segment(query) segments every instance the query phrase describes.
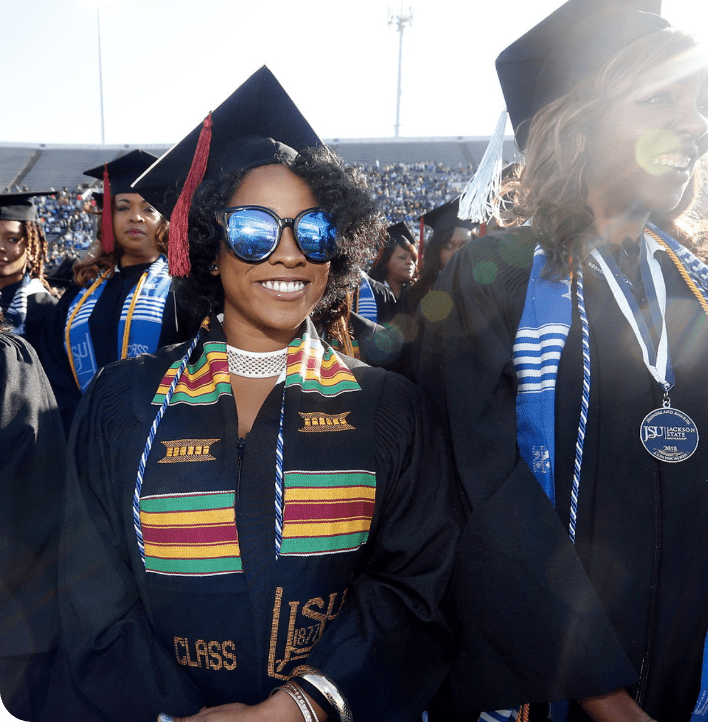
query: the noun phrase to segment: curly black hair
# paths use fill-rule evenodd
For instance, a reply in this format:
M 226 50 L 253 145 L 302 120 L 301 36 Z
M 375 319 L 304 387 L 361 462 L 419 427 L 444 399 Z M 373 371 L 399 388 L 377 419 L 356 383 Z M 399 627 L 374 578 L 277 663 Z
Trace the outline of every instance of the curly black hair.
M 345 167 L 342 160 L 327 147 L 305 149 L 294 159 L 280 159 L 279 163 L 307 182 L 319 205 L 332 220 L 337 232 L 337 253 L 330 263 L 330 271 L 325 292 L 313 311 L 313 321 L 326 327 L 347 313 L 346 293 L 359 286 L 360 272 L 378 251 L 386 238 L 385 221 L 368 189 L 362 175 L 356 169 Z M 223 289 L 220 278 L 210 273 L 210 268 L 222 247 L 223 229 L 216 222 L 216 212 L 226 206 L 248 171 L 240 169 L 222 175 L 217 181 L 204 181 L 196 191 L 189 215 L 189 253 L 191 265 L 190 275 L 178 281 L 178 297 L 194 323 L 198 323 L 206 314 L 222 312 L 224 302 Z

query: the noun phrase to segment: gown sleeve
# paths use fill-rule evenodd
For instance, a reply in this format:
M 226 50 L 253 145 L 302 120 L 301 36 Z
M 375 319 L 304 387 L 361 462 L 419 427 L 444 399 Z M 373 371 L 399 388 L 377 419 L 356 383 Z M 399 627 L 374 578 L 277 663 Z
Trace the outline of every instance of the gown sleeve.
M 58 641 L 58 620 L 56 584 L 60 510 L 64 484 L 65 441 L 54 397 L 33 348 L 21 338 L 11 334 L 0 333 L 0 487 L 4 495 L 0 508 L 0 693 L 6 707 L 16 716 L 28 719 L 22 699 L 30 700 L 33 707 L 43 699 L 51 663 Z
M 455 490 L 446 473 L 443 447 L 433 438 L 423 416 L 419 391 L 398 375 L 389 373 L 374 421 L 377 463 L 377 489 L 381 480 L 385 482 L 374 523 L 375 529 L 365 561 L 353 576 L 348 600 L 339 616 L 320 639 L 307 662 L 331 677 L 349 702 L 356 720 L 386 719 L 391 722 L 417 720 L 449 668 L 445 655 L 450 646 L 447 632 L 439 617 L 438 606 L 446 585 L 459 532 L 460 513 Z
M 71 681 L 66 704 L 70 711 L 80 707 L 90 719 L 139 722 L 153 722 L 162 710 L 178 715 L 192 714 L 204 705 L 204 698 L 178 666 L 171 650 L 166 649 L 154 634 L 139 586 L 141 560 L 135 543 L 129 550 L 127 539 L 134 538 L 130 506 L 131 491 L 119 487 L 118 480 L 127 476 L 120 471 L 122 463 L 136 464 L 136 440 L 144 431 L 132 411 L 133 389 L 129 378 L 142 374 L 136 363 L 131 360 L 109 365 L 99 372 L 87 390 L 77 412 L 69 443 L 68 486 L 66 510 L 63 522 L 59 571 L 62 661 L 67 665 Z M 157 383 L 147 374 L 145 389 L 156 388 Z
M 73 285 L 64 292 L 57 304 L 51 307 L 39 336 L 37 349 L 39 356 L 55 395 L 61 416 L 63 426 L 67 439 L 76 409 L 81 399 L 81 393 L 74 380 L 64 344 L 64 333 L 69 307 L 80 290 L 79 286 Z
M 516 375 L 512 360 L 512 349 L 525 298 L 534 244 L 525 230 L 472 241 L 450 261 L 436 287 L 450 311 L 444 320 L 427 328 L 418 377 L 430 413 L 452 442 L 455 469 L 468 515 L 459 546 L 445 607 L 459 646 L 450 679 L 453 699 L 459 712 L 501 709 L 524 703 L 570 699 L 604 693 L 634 682 L 637 674 L 623 652 L 611 624 L 552 505 L 518 451 L 516 440 Z

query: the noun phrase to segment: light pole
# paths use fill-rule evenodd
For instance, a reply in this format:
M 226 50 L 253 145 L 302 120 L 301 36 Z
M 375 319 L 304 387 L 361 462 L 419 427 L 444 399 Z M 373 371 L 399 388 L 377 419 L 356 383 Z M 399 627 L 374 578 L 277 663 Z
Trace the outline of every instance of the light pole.
M 399 137 L 400 121 L 400 105 L 402 90 L 401 86 L 402 74 L 402 49 L 403 33 L 406 26 L 412 24 L 413 14 L 409 6 L 408 16 L 404 16 L 402 10 L 398 16 L 389 16 L 388 25 L 395 25 L 399 36 L 398 80 L 397 91 L 396 118 L 394 129 L 394 137 Z
M 100 102 L 101 137 L 101 144 L 105 144 L 105 131 L 104 108 L 103 82 L 102 65 L 101 40 L 101 30 L 100 15 L 101 5 L 99 2 L 96 7 L 98 48 L 98 64 L 99 80 Z

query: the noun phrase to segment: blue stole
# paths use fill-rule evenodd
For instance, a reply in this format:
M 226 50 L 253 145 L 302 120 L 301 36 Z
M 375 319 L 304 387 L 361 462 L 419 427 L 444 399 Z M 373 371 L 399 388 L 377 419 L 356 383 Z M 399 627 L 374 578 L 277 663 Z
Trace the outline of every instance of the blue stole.
M 542 248 L 536 246 L 525 303 L 513 350 L 513 359 L 519 383 L 517 393 L 517 440 L 520 453 L 551 501 L 555 505 L 554 463 L 555 455 L 555 390 L 559 362 L 569 332 L 572 316 L 571 279 L 551 280 L 541 276 L 547 258 Z
M 378 312 L 375 297 L 370 283 L 367 277 L 362 274 L 359 289 L 359 293 L 357 307 L 355 311 L 365 318 L 377 324 Z
M 34 295 L 38 293 L 49 293 L 40 280 L 36 278 L 30 278 L 29 274 L 25 274 L 13 297 L 12 301 L 5 313 L 5 317 L 8 323 L 12 324 L 12 333 L 23 336 L 25 332 L 25 324 L 27 313 L 27 300 L 30 295 Z
M 131 357 L 144 353 L 151 353 L 157 350 L 162 326 L 162 318 L 171 283 L 166 258 L 161 255 L 150 267 L 144 277 L 127 297 L 123 305 L 118 328 L 116 358 Z M 69 331 L 70 348 L 66 349 L 69 356 L 73 358 L 77 380 L 82 393 L 98 370 L 92 341 L 89 328 L 89 319 L 105 288 L 105 278 L 97 287 L 83 289 L 71 303 L 67 316 L 67 324 L 77 306 L 81 303 L 80 309 L 73 319 Z M 129 331 L 127 353 L 123 356 L 122 349 L 126 323 Z M 138 292 L 134 307 L 133 300 L 137 290 Z

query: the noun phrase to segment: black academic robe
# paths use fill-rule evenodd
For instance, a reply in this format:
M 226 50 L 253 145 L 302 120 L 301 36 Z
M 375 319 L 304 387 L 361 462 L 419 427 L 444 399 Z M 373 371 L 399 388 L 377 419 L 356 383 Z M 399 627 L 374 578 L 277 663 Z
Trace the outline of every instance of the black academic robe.
M 367 275 L 367 279 L 371 287 L 377 307 L 377 324 L 386 324 L 396 313 L 397 300 L 391 289 L 382 282 Z
M 58 300 L 48 291 L 30 294 L 27 298 L 27 313 L 24 325 L 24 333 L 20 334 L 36 349 L 39 348 L 41 335 L 53 312 L 53 308 Z M 22 282 L 17 282 L 0 289 L 0 309 L 7 311 L 13 301 L 15 293 Z
M 573 699 L 625 686 L 654 719 L 688 720 L 699 689 L 702 648 L 708 626 L 708 541 L 701 531 L 708 522 L 708 443 L 701 441 L 695 454 L 681 464 L 662 463 L 650 456 L 640 443 L 639 426 L 646 413 L 661 406 L 662 392 L 643 364 L 639 346 L 602 277 L 585 266 L 585 300 L 590 328 L 591 390 L 578 509 L 577 544 L 572 548 L 567 532 L 582 383 L 581 331 L 576 309 L 560 364 L 556 392 L 556 506 L 555 511 L 521 457 L 516 445 L 516 375 L 512 361 L 512 348 L 525 300 L 535 239 L 528 228 L 475 240 L 459 252 L 444 271 L 438 289 L 450 295 L 452 310 L 446 321 L 428 329 L 419 379 L 434 413 L 443 421 L 453 443 L 457 473 L 471 512 L 459 549 L 449 597 L 462 642 L 450 683 L 459 710 L 493 709 L 530 701 Z M 665 253 L 658 253 L 668 293 L 667 327 L 676 384 L 671 394 L 672 405 L 692 417 L 700 433 L 708 428 L 708 388 L 705 383 L 708 331 L 705 314 Z
M 65 292 L 45 323 L 39 342 L 38 352 L 57 399 L 67 437 L 78 405 L 82 395 L 73 377 L 65 346 L 65 330 L 70 306 L 81 290 L 78 285 L 72 285 Z M 152 264 L 140 264 L 127 267 L 116 273 L 106 282 L 106 286 L 89 319 L 89 329 L 92 338 L 97 364 L 99 368 L 119 358 L 117 335 L 121 312 L 126 299 L 135 287 L 141 276 Z M 168 345 L 185 339 L 184 323 L 178 316 L 174 290 L 170 290 L 163 313 L 163 323 L 160 333 L 159 346 Z
M 24 340 L 11 334 L 1 333 L 0 339 L 0 482 L 4 497 L 0 508 L 0 693 L 3 703 L 12 714 L 24 720 L 36 720 L 41 709 L 58 640 L 58 616 L 56 594 L 57 558 L 61 499 L 64 487 L 65 442 L 56 402 L 34 351 Z
M 370 509 L 371 527 L 364 545 L 330 554 L 309 548 L 274 557 L 274 467 L 283 385 L 280 381 L 267 398 L 246 440 L 238 440 L 236 411 L 227 376 L 221 387 L 205 355 L 212 342 L 225 340 L 216 320 L 193 355 L 196 393 L 223 393 L 198 408 L 184 404 L 167 407 L 147 463 L 140 497 L 167 503 L 199 494 L 225 495 L 233 555 L 219 561 L 227 567 L 209 570 L 200 562 L 154 560 L 146 537 L 148 564 L 167 564 L 161 572 L 147 571 L 139 555 L 132 506 L 138 465 L 158 407 L 151 403 L 167 369 L 184 355 L 187 343 L 107 366 L 95 378 L 81 403 L 72 432 L 67 510 L 64 522 L 60 582 L 63 657 L 72 680 L 56 686 L 69 697 L 55 703 L 59 720 L 82 714 L 90 719 L 152 722 L 160 711 L 181 716 L 227 702 L 259 703 L 302 663 L 313 665 L 334 679 L 360 721 L 415 721 L 446 673 L 444 633 L 436 609 L 449 573 L 459 527 L 435 437 L 425 429 L 417 390 L 399 376 L 347 359 L 361 390 L 326 400 L 317 393 L 299 393 L 297 405 L 286 402 L 284 459 L 287 469 L 317 469 L 326 476 L 342 469 L 370 469 L 375 475 L 375 502 Z M 341 420 L 322 429 L 311 417 L 336 418 L 332 408 L 343 409 Z

